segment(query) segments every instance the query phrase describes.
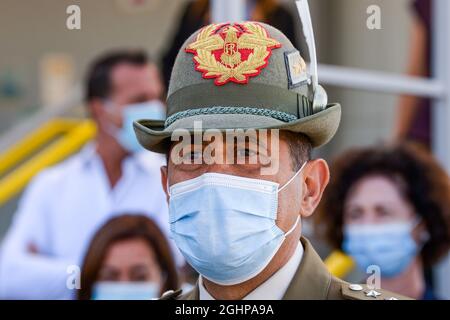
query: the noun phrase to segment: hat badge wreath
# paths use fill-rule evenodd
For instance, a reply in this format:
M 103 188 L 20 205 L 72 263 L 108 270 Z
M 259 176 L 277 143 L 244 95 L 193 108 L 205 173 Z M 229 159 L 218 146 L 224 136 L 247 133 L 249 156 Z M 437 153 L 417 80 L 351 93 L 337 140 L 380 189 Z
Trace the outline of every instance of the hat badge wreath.
M 277 41 L 269 37 L 266 30 L 260 25 L 254 22 L 246 22 L 232 24 L 228 23 L 224 24 L 212 24 L 204 28 L 198 35 L 195 41 L 186 47 L 185 51 L 195 55 L 194 59 L 196 66 L 196 70 L 202 72 L 205 79 L 215 79 L 214 83 L 217 85 L 223 85 L 231 81 L 236 83 L 243 84 L 248 83 L 250 77 L 258 75 L 267 64 L 273 49 L 280 48 L 281 44 Z

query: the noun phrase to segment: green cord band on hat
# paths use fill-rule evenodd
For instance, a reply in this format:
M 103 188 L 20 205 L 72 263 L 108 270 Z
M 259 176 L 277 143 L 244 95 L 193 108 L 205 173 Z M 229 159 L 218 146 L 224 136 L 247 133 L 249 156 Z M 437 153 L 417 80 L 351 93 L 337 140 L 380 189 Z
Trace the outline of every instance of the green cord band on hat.
M 191 109 L 179 112 L 172 115 L 166 119 L 165 124 L 166 128 L 176 121 L 180 119 L 185 118 L 192 116 L 202 115 L 223 114 L 243 114 L 263 116 L 270 117 L 287 123 L 293 121 L 298 120 L 297 116 L 280 111 L 266 109 L 247 107 L 227 107 L 215 106 L 217 107 L 212 107 L 195 109 Z
M 244 85 L 229 83 L 223 86 L 215 86 L 211 80 L 210 82 L 188 86 L 170 94 L 167 99 L 168 115 L 169 117 L 177 113 L 194 109 L 199 109 L 222 106 L 225 107 L 248 108 L 254 108 L 278 111 L 296 116 L 297 119 L 311 115 L 312 109 L 310 110 L 311 103 L 305 95 L 298 92 L 271 85 L 256 83 L 251 83 Z

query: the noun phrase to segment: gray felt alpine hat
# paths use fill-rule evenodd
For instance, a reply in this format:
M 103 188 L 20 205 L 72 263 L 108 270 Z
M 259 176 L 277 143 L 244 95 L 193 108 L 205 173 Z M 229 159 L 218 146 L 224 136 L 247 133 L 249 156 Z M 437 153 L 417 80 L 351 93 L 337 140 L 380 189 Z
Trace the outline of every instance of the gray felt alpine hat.
M 142 119 L 133 123 L 138 140 L 142 146 L 151 151 L 165 153 L 175 130 L 184 129 L 193 132 L 195 122 L 201 121 L 202 130 L 211 129 L 278 129 L 301 133 L 309 137 L 314 148 L 320 146 L 328 142 L 337 131 L 341 116 L 341 108 L 339 104 L 327 104 L 326 95 L 321 86 L 322 96 L 314 91 L 305 63 L 299 52 L 281 31 L 264 23 L 254 22 L 240 22 L 242 23 L 211 24 L 199 30 L 188 38 L 178 53 L 171 75 L 167 101 L 167 120 Z

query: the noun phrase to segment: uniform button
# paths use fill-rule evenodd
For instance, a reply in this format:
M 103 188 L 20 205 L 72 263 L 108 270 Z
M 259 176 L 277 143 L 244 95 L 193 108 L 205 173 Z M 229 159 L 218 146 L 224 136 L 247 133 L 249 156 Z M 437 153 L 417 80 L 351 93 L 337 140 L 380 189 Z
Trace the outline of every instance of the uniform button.
M 362 291 L 363 289 L 364 288 L 360 285 L 356 284 L 350 284 L 349 287 L 350 290 L 355 291 Z

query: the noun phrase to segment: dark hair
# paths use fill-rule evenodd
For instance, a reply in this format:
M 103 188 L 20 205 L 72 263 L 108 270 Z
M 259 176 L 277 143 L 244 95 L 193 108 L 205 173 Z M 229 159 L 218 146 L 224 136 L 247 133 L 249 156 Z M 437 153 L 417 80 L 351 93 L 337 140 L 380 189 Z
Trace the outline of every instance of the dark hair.
M 381 175 L 394 181 L 405 198 L 413 207 L 423 220 L 430 236 L 420 252 L 425 266 L 430 267 L 446 254 L 450 246 L 449 224 L 450 208 L 450 187 L 448 175 L 432 155 L 420 146 L 409 143 L 395 146 L 387 146 L 383 147 L 354 149 L 343 154 L 335 160 L 331 168 L 331 180 L 318 209 L 318 214 L 315 219 L 316 231 L 322 233 L 332 246 L 340 249 L 343 241 L 343 226 L 344 204 L 351 188 L 364 177 L 375 175 Z
M 295 172 L 300 169 L 304 162 L 311 160 L 312 148 L 312 144 L 310 140 L 306 135 L 292 132 L 290 131 L 281 131 L 282 135 L 286 138 L 289 148 L 292 161 L 292 167 Z
M 83 300 L 87 300 L 91 298 L 92 288 L 97 278 L 99 273 L 108 249 L 118 241 L 137 238 L 146 240 L 148 244 L 154 251 L 158 262 L 162 271 L 166 273 L 165 281 L 161 289 L 161 293 L 170 290 L 174 290 L 178 288 L 178 276 L 174 260 L 172 256 L 170 247 L 165 237 L 159 228 L 152 220 L 145 216 L 139 215 L 121 215 L 121 216 L 113 218 L 107 222 L 97 231 L 92 240 L 85 256 L 81 272 L 81 288 L 78 293 L 78 299 Z
M 86 90 L 85 101 L 88 102 L 96 98 L 100 98 L 103 99 L 108 97 L 111 92 L 111 82 L 110 75 L 113 68 L 120 64 L 126 64 L 124 63 L 140 66 L 142 66 L 150 62 L 146 53 L 141 50 L 123 50 L 121 51 L 110 52 L 95 60 L 90 67 L 86 79 Z

